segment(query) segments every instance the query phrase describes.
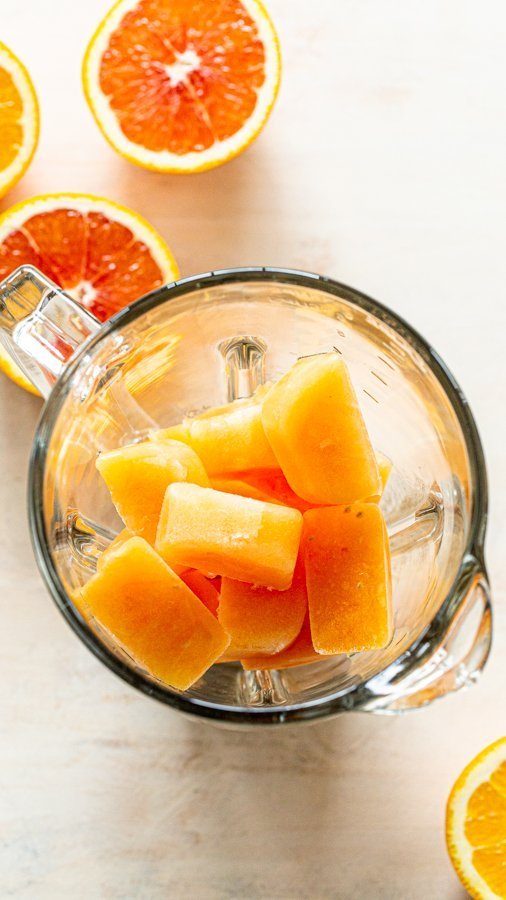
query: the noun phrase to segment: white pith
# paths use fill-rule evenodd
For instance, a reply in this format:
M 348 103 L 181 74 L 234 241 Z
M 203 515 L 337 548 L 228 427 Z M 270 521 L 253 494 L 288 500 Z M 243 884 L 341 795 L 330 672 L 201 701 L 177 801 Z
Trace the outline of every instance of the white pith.
M 189 47 L 181 53 L 175 52 L 176 59 L 174 63 L 164 66 L 165 73 L 169 78 L 172 85 L 176 85 L 185 80 L 189 74 L 197 69 L 201 63 L 201 59 L 193 48 Z
M 193 151 L 180 155 L 167 151 L 153 151 L 129 140 L 120 128 L 117 118 L 99 84 L 99 75 L 101 59 L 108 45 L 111 33 L 118 27 L 126 14 L 138 5 L 139 0 L 122 0 L 111 11 L 92 41 L 87 53 L 84 70 L 84 79 L 91 105 L 96 116 L 113 146 L 127 157 L 154 169 L 172 171 L 193 171 L 202 166 L 225 159 L 238 153 L 260 129 L 271 107 L 279 78 L 279 59 L 276 36 L 270 21 L 255 0 L 242 0 L 244 7 L 255 23 L 265 51 L 265 76 L 263 84 L 257 92 L 257 102 L 252 115 L 234 135 L 222 141 L 217 140 L 208 148 L 202 151 Z
M 90 281 L 82 280 L 76 284 L 73 288 L 67 288 L 66 291 L 70 296 L 86 308 L 91 308 L 97 296 L 97 291 Z
M 23 142 L 18 154 L 6 169 L 0 171 L 0 191 L 15 178 L 18 173 L 22 171 L 32 155 L 37 138 L 38 128 L 38 108 L 31 84 L 27 82 L 25 73 L 19 66 L 16 60 L 0 45 L 0 68 L 4 68 L 11 76 L 15 86 L 21 96 L 23 104 L 23 112 L 20 120 L 23 130 Z

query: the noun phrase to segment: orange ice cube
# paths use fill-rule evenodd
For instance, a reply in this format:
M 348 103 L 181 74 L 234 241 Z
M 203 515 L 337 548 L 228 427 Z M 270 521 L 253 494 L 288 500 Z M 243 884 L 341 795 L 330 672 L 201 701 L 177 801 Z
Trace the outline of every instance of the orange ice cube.
M 381 495 L 381 480 L 375 456 L 345 363 L 336 353 L 327 353 L 301 359 L 273 386 L 263 400 L 262 419 L 265 432 L 288 483 L 297 495 L 312 504 L 339 504 Z
M 126 527 L 120 532 L 118 533 L 102 553 L 98 556 L 96 565 L 97 571 L 101 568 L 108 557 L 117 551 L 125 543 L 136 535 Z
M 290 487 L 281 469 L 274 470 L 257 469 L 211 477 L 211 487 L 226 492 L 254 498 L 273 503 L 292 507 L 304 512 L 318 505 L 327 505 L 310 503 L 297 495 Z M 392 469 L 392 462 L 383 454 L 377 451 L 375 453 L 380 474 L 383 490 Z M 367 498 L 376 501 L 381 497 Z
M 150 440 L 159 440 L 163 441 L 170 440 L 177 440 L 189 444 L 189 430 L 187 425 L 183 422 L 165 428 L 153 430 L 150 434 Z
M 184 565 L 239 580 L 284 590 L 291 584 L 300 541 L 302 517 L 299 511 L 194 485 L 195 484 L 170 484 L 166 493 L 159 522 L 156 545 L 158 551 L 169 564 Z
M 207 577 L 196 569 L 187 568 L 182 571 L 180 577 L 190 589 L 201 601 L 213 615 L 217 616 L 218 607 L 220 599 L 220 594 L 217 588 L 213 583 L 213 580 Z
M 127 528 L 154 543 L 162 503 L 167 486 L 174 481 L 189 481 L 202 485 L 209 483 L 205 470 L 195 451 L 184 443 L 174 440 L 158 441 L 148 440 L 141 443 L 128 445 L 102 454 L 97 459 L 97 468 L 104 479 L 111 494 L 112 500 Z
M 278 464 L 263 429 L 261 400 L 268 392 L 268 387 L 263 386 L 250 398 L 238 400 L 221 407 L 211 409 L 199 416 L 185 419 L 184 423 L 189 431 L 189 442 L 201 459 L 209 475 L 231 472 L 255 468 L 277 468 Z
M 389 543 L 385 525 L 379 506 L 372 503 L 357 503 L 346 506 L 316 508 L 305 513 L 302 544 L 305 569 L 312 640 L 316 651 L 322 654 L 346 654 L 385 647 L 391 639 L 392 625 Z
M 80 591 L 80 605 L 111 633 L 139 664 L 155 677 L 177 689 L 184 690 L 191 686 L 225 651 L 230 641 L 215 617 L 143 538 L 133 537 L 105 559 L 99 572 L 90 579 Z
M 244 670 L 252 670 L 283 669 L 313 663 L 329 657 L 323 657 L 315 651 L 312 641 L 309 618 L 309 614 L 306 614 L 303 624 L 298 636 L 289 646 L 274 655 L 256 656 L 249 656 L 241 660 Z M 224 654 L 228 657 L 234 647 L 230 646 Z
M 291 587 L 283 591 L 275 590 L 246 583 L 223 577 L 218 613 L 218 620 L 232 639 L 227 655 L 234 651 L 237 657 L 277 653 L 293 642 L 300 632 L 307 609 L 307 601 L 304 574 L 300 564 L 296 567 Z
M 210 482 L 215 489 L 227 492 L 262 500 L 266 502 L 292 507 L 303 512 L 312 507 L 310 503 L 297 496 L 290 487 L 280 468 L 274 470 L 256 469 L 213 477 Z

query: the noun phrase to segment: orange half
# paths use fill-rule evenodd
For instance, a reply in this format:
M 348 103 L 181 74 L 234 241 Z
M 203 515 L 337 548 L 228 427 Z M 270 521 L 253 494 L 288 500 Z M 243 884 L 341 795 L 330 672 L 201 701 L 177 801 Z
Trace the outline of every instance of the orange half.
M 21 264 L 33 264 L 101 321 L 105 321 L 116 312 L 148 292 L 178 277 L 178 269 L 171 252 L 156 230 L 134 212 L 109 200 L 84 194 L 55 194 L 36 197 L 13 206 L 0 216 L 0 281 Z M 31 384 L 0 348 L 0 368 L 21 386 L 35 392 Z
M 483 750 L 464 770 L 453 787 L 447 806 L 446 833 L 448 849 L 453 864 L 462 883 L 474 900 L 505 900 L 506 896 L 506 736 Z
M 24 174 L 35 152 L 39 131 L 39 115 L 38 104 L 34 88 L 28 72 L 21 62 L 4 44 L 0 43 L 0 197 L 4 196 Z
M 106 16 L 88 45 L 83 64 L 83 84 L 86 97 L 97 123 L 110 144 L 127 159 L 144 167 L 166 172 L 196 172 L 216 166 L 242 152 L 260 132 L 274 103 L 280 80 L 280 57 L 277 36 L 265 9 L 258 0 L 155 0 L 120 0 Z

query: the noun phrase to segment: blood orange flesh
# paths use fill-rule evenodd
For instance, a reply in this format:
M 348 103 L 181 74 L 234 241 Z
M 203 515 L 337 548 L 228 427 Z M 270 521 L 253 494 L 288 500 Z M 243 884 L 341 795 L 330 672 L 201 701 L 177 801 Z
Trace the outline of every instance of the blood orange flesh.
M 160 285 L 177 277 L 177 268 L 169 250 L 153 229 L 133 213 L 100 198 L 74 197 L 40 197 L 14 208 L 0 219 L 0 280 L 22 264 L 32 264 L 58 284 L 100 320 L 104 321 L 121 308 Z
M 114 147 L 134 162 L 164 171 L 195 171 L 219 164 L 244 149 L 259 132 L 274 102 L 279 82 L 279 48 L 272 24 L 259 0 L 181 0 L 121 0 L 104 19 L 88 46 L 83 69 L 85 94 L 98 124 Z

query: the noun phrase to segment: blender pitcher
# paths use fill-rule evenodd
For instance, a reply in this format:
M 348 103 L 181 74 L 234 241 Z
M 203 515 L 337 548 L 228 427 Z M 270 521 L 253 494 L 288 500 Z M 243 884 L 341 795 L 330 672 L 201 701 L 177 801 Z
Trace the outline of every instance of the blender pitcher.
M 38 564 L 56 604 L 79 637 L 114 672 L 143 692 L 182 711 L 222 722 L 261 724 L 314 719 L 348 710 L 390 713 L 415 708 L 474 681 L 487 660 L 491 641 L 491 608 L 483 555 L 487 498 L 486 474 L 482 450 L 472 414 L 457 384 L 435 352 L 409 325 L 383 306 L 351 288 L 314 274 L 274 268 L 246 268 L 208 273 L 163 286 L 120 312 L 103 326 L 35 268 L 24 265 L 0 284 L 0 336 L 4 347 L 47 399 L 36 433 L 30 467 L 29 510 L 32 537 Z M 245 672 L 239 663 L 216 664 L 189 690 L 181 693 L 156 680 L 92 618 L 85 618 L 71 598 L 94 572 L 98 555 L 123 527 L 95 465 L 97 452 L 147 438 L 152 429 L 172 425 L 209 407 L 252 393 L 263 380 L 277 380 L 299 357 L 333 350 L 343 356 L 349 368 L 373 445 L 391 459 L 394 467 L 381 502 L 390 537 L 393 581 L 394 633 L 387 649 L 331 658 L 293 669 Z

